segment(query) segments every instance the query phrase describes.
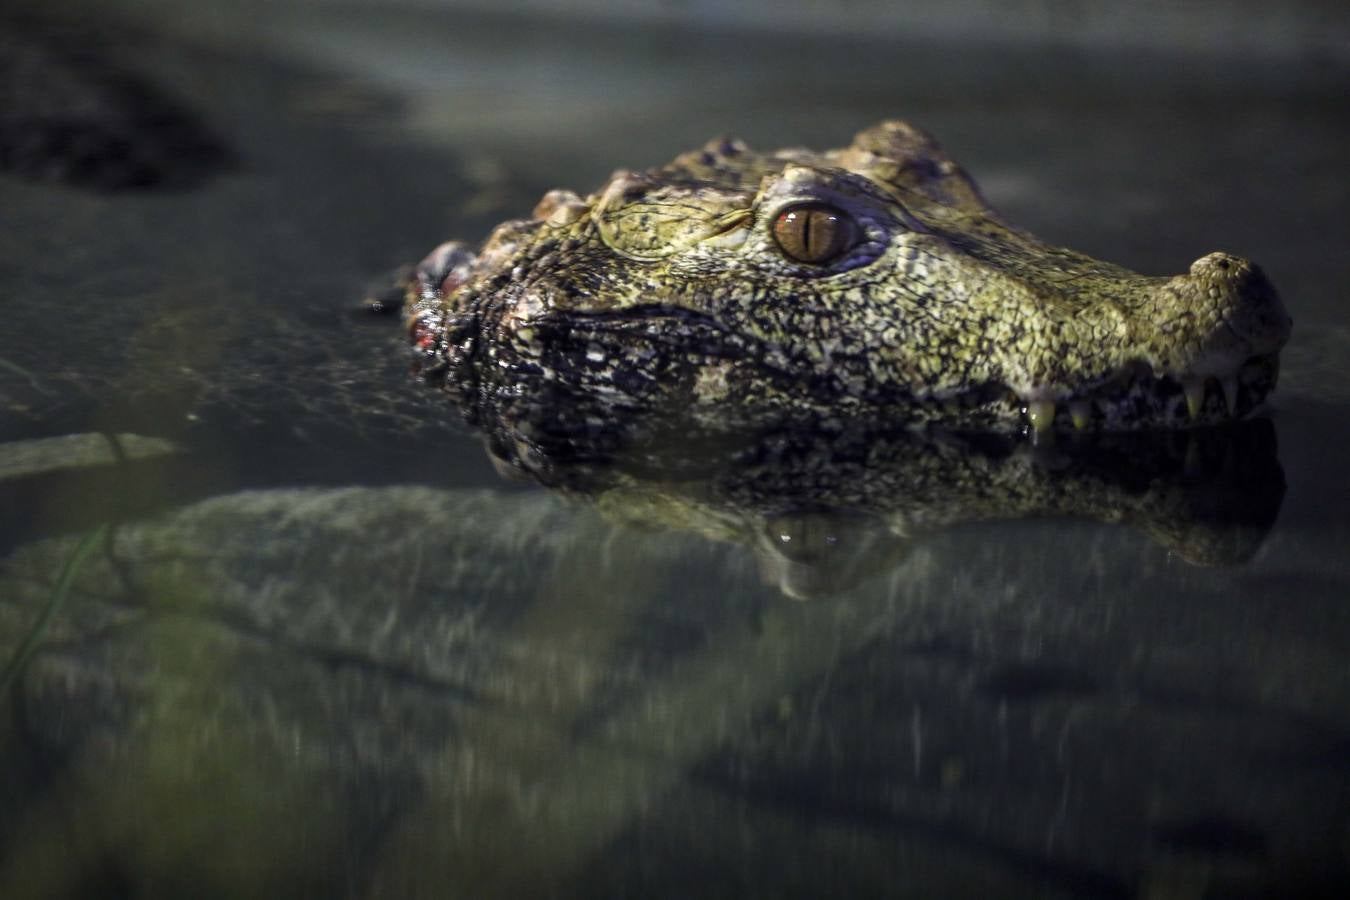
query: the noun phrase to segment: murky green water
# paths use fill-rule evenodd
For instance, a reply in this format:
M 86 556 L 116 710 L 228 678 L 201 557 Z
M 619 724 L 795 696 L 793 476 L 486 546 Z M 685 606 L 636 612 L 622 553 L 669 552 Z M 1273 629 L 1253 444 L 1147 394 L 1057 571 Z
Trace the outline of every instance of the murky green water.
M 1324 66 L 1266 65 L 1259 79 L 1232 63 L 608 30 L 559 37 L 557 28 L 460 19 L 331 16 L 275 22 L 282 45 L 226 28 L 187 44 L 103 29 L 100 52 L 168 87 L 236 154 L 235 166 L 178 189 L 105 193 L 0 175 L 0 897 L 449 897 L 608 896 L 1229 897 L 1329 895 L 1350 875 L 1350 481 L 1344 474 L 1350 359 L 1343 72 Z M 823 514 L 806 495 L 771 488 L 790 464 L 656 479 L 628 474 L 559 491 L 504 480 L 450 408 L 410 379 L 397 325 L 355 312 L 367 289 L 447 236 L 475 238 L 557 185 L 586 190 L 617 166 L 644 167 L 726 130 L 762 145 L 833 145 L 870 121 L 902 114 L 938 134 L 1012 220 L 1048 238 L 1150 273 L 1177 271 L 1209 249 L 1232 250 L 1264 263 L 1296 321 L 1270 423 L 1238 440 L 1163 447 L 1153 443 L 1086 471 L 1037 457 L 889 444 L 827 446 L 822 482 L 850 504 Z M 998 498 L 965 496 L 974 468 L 1003 485 Z

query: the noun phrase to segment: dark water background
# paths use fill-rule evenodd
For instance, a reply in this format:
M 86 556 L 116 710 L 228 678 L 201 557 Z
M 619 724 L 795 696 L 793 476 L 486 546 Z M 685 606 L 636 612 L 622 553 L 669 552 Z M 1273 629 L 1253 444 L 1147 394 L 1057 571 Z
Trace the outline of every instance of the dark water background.
M 0 19 L 0 54 L 25 45 L 76 86 L 130 73 L 174 101 L 185 119 L 157 187 L 112 190 L 0 173 L 0 821 L 0 897 L 324 897 L 643 896 L 1183 897 L 1338 896 L 1350 879 L 1350 483 L 1343 466 L 1350 433 L 1349 219 L 1350 73 L 1341 62 L 772 36 L 427 14 L 267 11 L 264 6 L 161 32 L 81 14 L 56 30 Z M 894 548 L 847 557 L 806 601 L 789 597 L 792 571 L 762 546 L 764 524 L 667 500 L 609 496 L 590 503 L 503 480 L 444 401 L 410 380 L 397 325 L 355 311 L 366 290 L 446 237 L 476 238 L 556 186 L 588 191 L 616 168 L 651 166 L 723 132 L 761 146 L 836 146 L 876 119 L 903 115 L 937 135 L 1008 219 L 1046 238 L 1151 274 L 1173 273 L 1218 248 L 1258 260 L 1282 292 L 1296 325 L 1271 413 L 1287 488 L 1277 520 L 1244 563 L 1195 567 L 1148 528 L 1050 516 L 894 536 Z

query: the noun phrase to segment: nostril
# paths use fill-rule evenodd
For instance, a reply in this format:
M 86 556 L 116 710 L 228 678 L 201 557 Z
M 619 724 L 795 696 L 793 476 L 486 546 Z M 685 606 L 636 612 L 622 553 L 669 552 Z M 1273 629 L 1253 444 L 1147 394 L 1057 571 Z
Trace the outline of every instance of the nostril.
M 1261 268 L 1249 260 L 1239 257 L 1221 253 L 1212 253 L 1195 261 L 1190 268 L 1190 275 L 1194 282 L 1213 299 L 1246 304 L 1256 303 L 1263 304 L 1277 303 L 1275 289 Z
M 1190 268 L 1190 274 L 1197 278 L 1213 280 L 1226 280 L 1240 278 L 1254 272 L 1260 273 L 1251 262 L 1243 258 L 1220 252 L 1215 252 L 1202 257 L 1193 262 Z
M 1196 312 L 1222 328 L 1212 334 L 1205 342 L 1213 351 L 1233 341 L 1238 342 L 1224 353 L 1257 353 L 1276 352 L 1288 338 L 1292 323 L 1274 287 L 1261 269 L 1248 259 L 1216 251 L 1198 259 L 1190 266 L 1190 289 L 1197 301 Z

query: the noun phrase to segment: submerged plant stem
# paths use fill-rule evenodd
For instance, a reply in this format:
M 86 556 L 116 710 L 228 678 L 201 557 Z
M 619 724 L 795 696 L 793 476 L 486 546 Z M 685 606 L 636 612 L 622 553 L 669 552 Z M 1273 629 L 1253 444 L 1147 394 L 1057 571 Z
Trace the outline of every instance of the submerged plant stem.
M 93 548 L 101 542 L 108 532 L 109 525 L 105 522 L 84 536 L 69 557 L 55 585 L 40 617 L 18 648 L 0 676 L 0 691 L 6 690 L 25 666 L 53 618 L 64 602 L 76 575 Z
M 36 375 L 23 367 L 0 356 L 0 370 L 7 370 L 28 380 L 33 388 L 38 391 L 45 394 L 52 394 L 49 390 L 43 386 L 41 382 Z

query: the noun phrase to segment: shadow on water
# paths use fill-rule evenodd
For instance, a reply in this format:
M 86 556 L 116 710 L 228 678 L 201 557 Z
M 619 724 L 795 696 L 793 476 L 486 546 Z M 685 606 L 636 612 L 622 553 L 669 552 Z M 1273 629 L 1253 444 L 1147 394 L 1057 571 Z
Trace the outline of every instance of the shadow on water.
M 103 36 L 85 25 L 10 14 L 0 17 L 0 81 L 7 104 L 0 116 L 0 171 L 39 181 L 53 181 L 101 191 L 174 190 L 188 189 L 237 164 L 235 156 L 204 124 L 199 116 L 152 82 L 110 62 L 99 49 Z

